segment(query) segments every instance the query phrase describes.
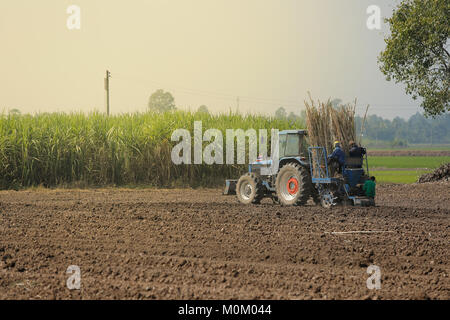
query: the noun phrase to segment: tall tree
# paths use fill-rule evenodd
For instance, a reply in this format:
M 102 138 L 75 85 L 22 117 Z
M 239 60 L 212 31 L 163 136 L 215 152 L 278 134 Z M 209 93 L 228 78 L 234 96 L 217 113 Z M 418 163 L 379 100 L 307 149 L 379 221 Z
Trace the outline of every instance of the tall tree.
M 13 108 L 15 109 L 11 109 L 9 112 L 10 115 L 21 115 L 21 113 L 19 109 Z
M 285 119 L 287 117 L 287 113 L 284 107 L 281 107 L 277 109 L 275 113 L 275 118 L 280 119 Z
M 393 79 L 406 85 L 406 92 L 415 99 L 420 96 L 423 100 L 422 105 L 426 115 L 438 115 L 450 110 L 450 55 L 449 51 L 450 25 L 450 0 L 402 0 L 394 12 L 392 17 L 386 20 L 390 27 L 391 34 L 385 39 L 386 49 L 380 54 L 379 59 L 380 68 L 389 81 Z
M 173 110 L 175 110 L 175 106 L 174 99 L 171 93 L 169 92 L 165 92 L 164 90 L 160 89 L 159 89 L 152 94 L 149 99 L 148 106 L 149 110 L 159 112 L 165 112 Z
M 209 113 L 209 111 L 206 105 L 202 105 L 198 108 L 197 112 L 200 113 L 210 114 Z
M 332 100 L 331 99 L 331 103 L 334 108 L 338 108 L 342 103 L 342 99 L 336 98 Z

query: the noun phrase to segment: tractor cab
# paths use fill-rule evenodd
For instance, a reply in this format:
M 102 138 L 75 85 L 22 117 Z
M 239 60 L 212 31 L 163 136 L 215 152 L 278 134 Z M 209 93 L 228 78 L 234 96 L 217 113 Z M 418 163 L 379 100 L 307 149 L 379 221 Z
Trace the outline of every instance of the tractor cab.
M 308 152 L 307 144 L 306 139 L 307 134 L 306 130 L 285 130 L 280 132 L 279 133 L 279 155 L 280 163 L 283 159 L 292 158 L 302 158 L 306 159 Z
M 306 130 L 284 130 L 279 132 L 279 145 L 278 164 L 280 168 L 285 164 L 293 161 L 298 163 L 303 166 L 307 166 L 308 147 L 306 139 L 307 134 Z M 258 157 L 255 162 L 249 163 L 249 172 L 266 176 L 275 176 L 278 172 L 272 172 L 269 174 L 264 174 L 261 169 L 264 168 L 271 168 L 273 162 L 271 157 L 266 158 Z

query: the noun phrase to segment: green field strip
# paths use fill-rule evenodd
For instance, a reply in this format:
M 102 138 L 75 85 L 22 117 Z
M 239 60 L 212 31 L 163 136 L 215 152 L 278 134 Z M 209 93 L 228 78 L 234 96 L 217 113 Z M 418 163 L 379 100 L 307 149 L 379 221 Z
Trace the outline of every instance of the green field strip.
M 450 156 L 434 156 L 430 157 L 416 156 L 372 156 L 368 158 L 369 168 L 395 168 L 409 168 L 413 169 L 418 168 L 434 169 L 445 163 L 450 162 Z
M 433 170 L 422 169 L 420 170 L 385 170 L 387 171 L 379 170 L 370 170 L 370 175 L 376 176 L 377 183 L 391 183 L 408 184 L 415 183 L 422 174 L 427 173 Z

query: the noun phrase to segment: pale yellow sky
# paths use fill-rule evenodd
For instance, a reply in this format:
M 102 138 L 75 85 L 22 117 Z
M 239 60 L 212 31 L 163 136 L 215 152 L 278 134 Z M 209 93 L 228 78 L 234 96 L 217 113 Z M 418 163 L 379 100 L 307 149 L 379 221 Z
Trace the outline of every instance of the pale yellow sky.
M 1 0 L 0 5 L 0 111 L 17 108 L 23 112 L 54 111 L 79 111 L 104 110 L 105 101 L 103 83 L 105 69 L 111 70 L 111 109 L 113 113 L 144 111 L 150 93 L 160 88 L 173 92 L 178 107 L 195 109 L 204 103 L 213 111 L 224 111 L 236 107 L 236 97 L 240 96 L 240 110 L 244 112 L 272 113 L 281 105 L 289 111 L 299 112 L 309 91 L 319 98 L 338 97 L 348 102 L 357 97 L 361 105 L 369 103 L 371 112 L 389 118 L 399 115 L 406 117 L 416 112 L 418 103 L 405 95 L 402 86 L 386 81 L 377 66 L 376 57 L 384 47 L 383 36 L 387 31 L 384 25 L 380 31 L 371 31 L 366 28 L 366 8 L 372 4 L 380 5 L 382 16 L 389 16 L 396 1 L 382 0 L 142 0 L 118 1 L 96 0 Z M 68 5 L 77 4 L 81 9 L 81 30 L 69 30 L 66 26 Z

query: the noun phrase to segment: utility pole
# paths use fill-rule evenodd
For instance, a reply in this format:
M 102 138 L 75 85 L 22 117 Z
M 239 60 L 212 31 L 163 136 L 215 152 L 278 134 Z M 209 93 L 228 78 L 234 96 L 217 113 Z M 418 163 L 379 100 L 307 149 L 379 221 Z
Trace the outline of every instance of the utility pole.
M 108 117 L 110 113 L 110 106 L 109 83 L 109 79 L 111 78 L 111 74 L 107 69 L 106 73 L 105 84 L 106 96 L 107 112 Z

